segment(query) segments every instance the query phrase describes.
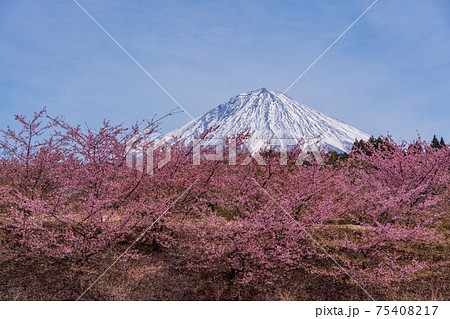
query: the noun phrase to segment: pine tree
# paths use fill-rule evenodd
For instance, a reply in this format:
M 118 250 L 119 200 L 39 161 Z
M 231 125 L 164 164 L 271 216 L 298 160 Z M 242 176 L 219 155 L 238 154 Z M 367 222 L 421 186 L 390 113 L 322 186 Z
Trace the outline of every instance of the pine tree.
M 437 138 L 435 134 L 432 140 L 431 146 L 434 148 L 441 148 L 441 146 L 438 139 Z
M 440 142 L 440 146 L 441 148 L 446 147 L 446 145 L 444 141 L 443 137 L 441 137 Z

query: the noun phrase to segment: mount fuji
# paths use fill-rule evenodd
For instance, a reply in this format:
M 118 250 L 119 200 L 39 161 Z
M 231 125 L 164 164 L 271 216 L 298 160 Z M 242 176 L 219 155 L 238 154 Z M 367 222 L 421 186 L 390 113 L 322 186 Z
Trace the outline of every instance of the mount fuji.
M 250 133 L 247 148 L 252 152 L 264 149 L 270 145 L 278 145 L 282 146 L 295 145 L 300 141 L 301 145 L 308 148 L 321 146 L 329 150 L 334 150 L 338 152 L 348 152 L 356 139 L 368 140 L 369 135 L 353 127 L 301 103 L 292 99 L 283 93 L 270 91 L 264 88 L 253 91 L 239 94 L 196 119 L 165 135 L 164 140 L 173 142 L 173 137 L 179 137 L 182 141 L 187 142 L 204 133 L 206 129 L 218 126 L 218 128 L 207 135 L 210 145 L 223 142 L 224 138 L 244 132 Z

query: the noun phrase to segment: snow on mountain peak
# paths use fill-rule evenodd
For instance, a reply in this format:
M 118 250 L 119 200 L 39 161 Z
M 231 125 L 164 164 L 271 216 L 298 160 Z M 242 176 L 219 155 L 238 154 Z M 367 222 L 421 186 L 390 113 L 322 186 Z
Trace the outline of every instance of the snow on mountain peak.
M 209 144 L 220 143 L 225 137 L 248 131 L 250 135 L 248 146 L 250 151 L 256 151 L 271 145 L 292 145 L 301 140 L 307 146 L 317 147 L 317 145 L 340 152 L 348 152 L 356 138 L 367 140 L 369 135 L 353 127 L 292 99 L 283 93 L 270 91 L 265 88 L 261 88 L 257 90 L 239 94 L 196 119 L 169 133 L 163 138 L 169 142 L 173 136 L 178 137 L 187 142 L 193 138 L 201 135 L 207 128 L 219 126 L 217 130 L 210 133 L 208 137 L 214 140 Z

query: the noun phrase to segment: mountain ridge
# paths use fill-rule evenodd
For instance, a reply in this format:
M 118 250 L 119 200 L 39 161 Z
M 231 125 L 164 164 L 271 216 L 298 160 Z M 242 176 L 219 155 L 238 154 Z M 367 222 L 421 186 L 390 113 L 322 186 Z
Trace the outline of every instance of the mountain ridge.
M 370 136 L 360 130 L 315 109 L 303 104 L 280 92 L 271 91 L 263 87 L 257 90 L 241 93 L 216 107 L 197 118 L 174 130 L 165 135 L 164 140 L 171 142 L 173 136 L 180 137 L 182 141 L 187 142 L 195 136 L 200 136 L 206 129 L 217 126 L 219 127 L 207 136 L 212 139 L 209 144 L 219 143 L 221 139 L 246 131 L 250 133 L 248 147 L 250 151 L 257 151 L 265 148 L 269 145 L 293 145 L 300 141 L 307 142 L 309 148 L 314 148 L 320 146 L 340 152 L 348 152 L 356 139 L 367 140 Z

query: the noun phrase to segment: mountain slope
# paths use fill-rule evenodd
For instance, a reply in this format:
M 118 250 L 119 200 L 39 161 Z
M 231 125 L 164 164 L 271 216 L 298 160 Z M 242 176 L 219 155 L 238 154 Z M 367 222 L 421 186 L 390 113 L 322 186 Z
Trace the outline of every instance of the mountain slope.
M 232 98 L 227 102 L 220 105 L 196 119 L 169 133 L 165 136 L 165 140 L 170 140 L 172 136 L 180 137 L 187 142 L 195 136 L 199 136 L 208 128 L 219 125 L 218 129 L 207 136 L 215 138 L 211 144 L 218 143 L 224 138 L 248 130 L 251 135 L 249 140 L 250 150 L 255 151 L 274 144 L 278 145 L 295 144 L 300 140 L 305 146 L 314 144 L 318 142 L 321 146 L 341 152 L 348 152 L 356 138 L 368 140 L 369 135 L 351 126 L 296 101 L 282 93 L 270 91 L 264 88 L 258 90 L 244 93 Z

